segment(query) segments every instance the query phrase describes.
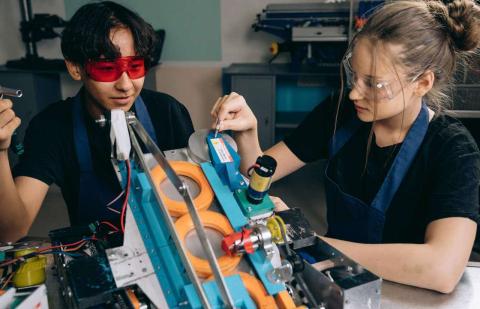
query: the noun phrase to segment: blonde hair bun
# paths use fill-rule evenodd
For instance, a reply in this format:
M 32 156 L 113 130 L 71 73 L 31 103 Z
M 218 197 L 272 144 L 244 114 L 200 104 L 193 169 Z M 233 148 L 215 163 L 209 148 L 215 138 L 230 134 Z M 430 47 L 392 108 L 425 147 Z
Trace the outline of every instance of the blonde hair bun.
M 479 46 L 480 40 L 480 9 L 474 0 L 434 1 L 436 0 L 427 1 L 428 8 L 438 21 L 445 26 L 450 36 L 455 49 L 462 51 L 473 51 Z

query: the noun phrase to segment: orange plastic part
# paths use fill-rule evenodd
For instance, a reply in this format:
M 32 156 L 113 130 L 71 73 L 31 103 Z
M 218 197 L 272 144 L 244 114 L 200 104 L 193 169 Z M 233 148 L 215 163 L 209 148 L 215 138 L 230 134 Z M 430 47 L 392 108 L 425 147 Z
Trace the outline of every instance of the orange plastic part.
M 198 165 L 184 161 L 170 161 L 169 163 L 178 175 L 188 177 L 194 180 L 200 188 L 200 192 L 197 197 L 194 198 L 194 204 L 198 210 L 205 210 L 209 208 L 213 200 L 214 196 L 212 189 L 201 169 Z M 160 166 L 157 166 L 151 170 L 151 175 L 161 199 L 166 205 L 171 216 L 176 217 L 182 216 L 188 212 L 186 204 L 182 201 L 178 201 L 170 198 L 161 190 L 160 185 L 166 178 L 166 174 Z
M 126 289 L 127 295 L 130 301 L 133 308 L 136 309 L 140 309 L 141 305 L 140 302 L 135 294 L 135 292 L 131 289 Z
M 225 216 L 219 213 L 211 211 L 199 211 L 199 215 L 204 227 L 213 229 L 225 236 L 233 233 L 233 229 Z M 211 268 L 207 260 L 195 256 L 187 250 L 187 256 L 189 259 L 198 276 L 205 278 L 212 274 Z M 175 226 L 179 237 L 185 245 L 185 238 L 188 233 L 194 229 L 194 224 L 189 214 L 186 214 L 178 219 L 175 223 Z M 240 262 L 242 257 L 240 256 L 232 256 L 224 255 L 216 259 L 222 272 L 222 273 L 229 274 L 235 269 Z
M 275 296 L 275 300 L 277 305 L 279 309 L 295 309 L 297 308 L 292 298 L 288 293 L 287 291 L 281 291 Z
M 238 272 L 249 294 L 258 307 L 256 308 L 265 309 L 276 309 L 277 307 L 276 303 L 273 297 L 267 293 L 262 283 L 258 279 L 251 275 L 247 273 L 243 272 Z
M 236 274 L 240 275 L 242 281 L 247 291 L 254 302 L 259 309 L 276 309 L 278 308 L 274 299 L 273 296 L 269 295 L 261 282 L 255 277 L 245 272 L 235 272 L 231 275 Z M 206 280 L 214 280 L 214 276 L 212 275 Z

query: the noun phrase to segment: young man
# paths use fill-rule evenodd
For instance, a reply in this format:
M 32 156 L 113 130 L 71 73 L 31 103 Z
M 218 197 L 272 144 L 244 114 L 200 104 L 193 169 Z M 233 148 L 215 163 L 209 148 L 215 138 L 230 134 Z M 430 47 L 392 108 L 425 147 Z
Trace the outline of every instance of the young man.
M 25 152 L 11 173 L 7 155 L 12 133 L 20 124 L 20 119 L 13 113 L 11 100 L 0 100 L 0 192 L 0 241 L 14 241 L 26 235 L 40 208 L 50 185 L 55 182 L 61 189 L 68 208 L 71 225 L 87 224 L 96 220 L 110 220 L 119 223 L 122 198 L 110 205 L 111 201 L 122 193 L 110 161 L 111 148 L 109 136 L 110 129 L 108 125 L 102 128 L 94 122 L 104 113 L 113 109 L 133 111 L 161 150 L 173 149 L 185 147 L 193 127 L 188 111 L 175 99 L 165 94 L 142 89 L 146 72 L 150 65 L 156 43 L 155 34 L 151 26 L 135 13 L 118 4 L 108 1 L 84 5 L 76 12 L 65 29 L 62 38 L 62 50 L 68 70 L 73 79 L 83 81 L 83 87 L 75 97 L 51 105 L 32 120 L 27 130 L 24 142 Z

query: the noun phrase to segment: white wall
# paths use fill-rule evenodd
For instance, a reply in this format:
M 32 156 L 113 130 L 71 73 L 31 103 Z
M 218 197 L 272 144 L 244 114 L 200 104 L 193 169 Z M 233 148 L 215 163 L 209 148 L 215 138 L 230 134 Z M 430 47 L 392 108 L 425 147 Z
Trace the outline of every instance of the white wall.
M 7 60 L 17 58 L 24 53 L 23 45 L 21 41 L 21 36 L 19 31 L 20 13 L 18 1 L 14 0 L 4 0 L 0 2 L 0 63 L 4 64 Z
M 210 115 L 210 110 L 217 98 L 222 94 L 221 85 L 221 66 L 213 64 L 167 64 L 160 65 L 156 72 L 156 82 L 158 90 L 172 95 L 186 106 L 190 113 L 195 129 L 208 128 L 211 122 Z
M 0 64 L 4 63 L 8 60 L 21 58 L 26 54 L 23 42 L 21 40 L 20 28 L 21 14 L 19 0 L 0 0 Z M 32 10 L 33 14 L 45 13 L 52 14 L 65 18 L 65 9 L 63 0 L 32 0 Z M 60 47 L 60 41 L 57 37 L 56 39 L 44 40 L 37 43 L 38 53 L 41 56 L 47 58 L 62 58 Z
M 274 36 L 261 32 L 254 32 L 251 26 L 255 21 L 256 15 L 264 9 L 268 3 L 308 2 L 313 0 L 221 0 L 222 54 L 222 62 L 166 62 L 158 68 L 156 74 L 158 90 L 166 92 L 174 96 L 184 104 L 189 110 L 196 129 L 209 127 L 211 121 L 209 113 L 211 107 L 217 98 L 222 95 L 221 74 L 222 67 L 226 67 L 232 63 L 247 62 L 266 62 L 271 56 L 269 52 L 270 43 L 276 39 Z M 278 61 L 285 60 L 279 57 Z
M 269 3 L 291 3 L 320 2 L 311 0 L 221 0 L 221 16 L 222 38 L 222 63 L 227 64 L 237 62 L 265 62 L 271 57 L 269 50 L 271 42 L 279 40 L 279 38 L 264 32 L 256 32 L 250 27 L 256 21 L 256 15 L 262 11 Z

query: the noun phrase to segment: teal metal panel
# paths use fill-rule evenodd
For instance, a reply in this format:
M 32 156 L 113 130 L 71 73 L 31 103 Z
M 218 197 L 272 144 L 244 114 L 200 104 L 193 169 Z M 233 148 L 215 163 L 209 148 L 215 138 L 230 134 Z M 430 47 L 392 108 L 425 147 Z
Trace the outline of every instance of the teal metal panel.
M 237 231 L 248 224 L 248 220 L 243 214 L 237 201 L 234 197 L 233 193 L 227 186 L 223 184 L 214 167 L 209 162 L 201 163 L 201 167 L 213 190 L 219 203 L 229 220 L 234 230 Z M 264 285 L 269 295 L 274 295 L 286 289 L 284 283 L 271 283 L 267 274 L 273 270 L 273 266 L 266 257 L 264 251 L 257 251 L 251 254 L 246 254 L 246 256 L 250 261 L 260 279 Z
M 243 213 L 246 217 L 250 219 L 250 218 L 268 213 L 272 213 L 275 207 L 273 203 L 268 195 L 265 196 L 261 203 L 257 204 L 253 204 L 248 201 L 246 194 L 247 189 L 239 189 L 234 191 L 234 195 Z
M 129 205 L 134 217 L 156 274 L 161 286 L 167 302 L 170 307 L 174 307 L 178 304 L 186 300 L 183 291 L 184 286 L 190 284 L 190 280 L 187 276 L 182 263 L 164 220 L 163 216 L 156 201 L 152 196 L 153 195 L 152 188 L 149 183 L 146 176 L 143 172 L 138 172 L 135 163 L 132 163 L 132 171 L 131 176 L 133 182 L 131 186 L 132 193 L 129 197 Z M 122 174 L 125 175 L 124 170 Z
M 247 291 L 239 275 L 233 275 L 224 278 L 228 287 L 232 294 L 232 298 L 236 308 L 241 309 L 253 309 L 257 308 Z M 225 308 L 220 292 L 215 281 L 209 281 L 202 284 L 208 299 L 213 308 L 217 309 Z M 189 300 L 190 308 L 195 309 L 201 309 L 202 307 L 198 297 L 197 297 L 194 289 L 192 285 L 185 286 L 185 292 Z
M 221 61 L 221 23 L 220 0 L 138 0 L 134 1 L 122 0 L 115 0 L 119 3 L 135 11 L 154 27 L 154 29 L 165 29 L 166 33 L 166 39 L 162 56 L 162 61 Z M 78 8 L 83 5 L 92 2 L 92 0 L 65 0 L 66 19 L 70 19 Z
M 230 223 L 235 231 L 240 231 L 242 227 L 246 226 L 248 224 L 248 220 L 242 213 L 240 208 L 228 186 L 224 185 L 221 180 L 212 164 L 208 162 L 205 162 L 200 164 L 203 171 L 213 190 L 220 205 L 224 211 L 230 222 Z

